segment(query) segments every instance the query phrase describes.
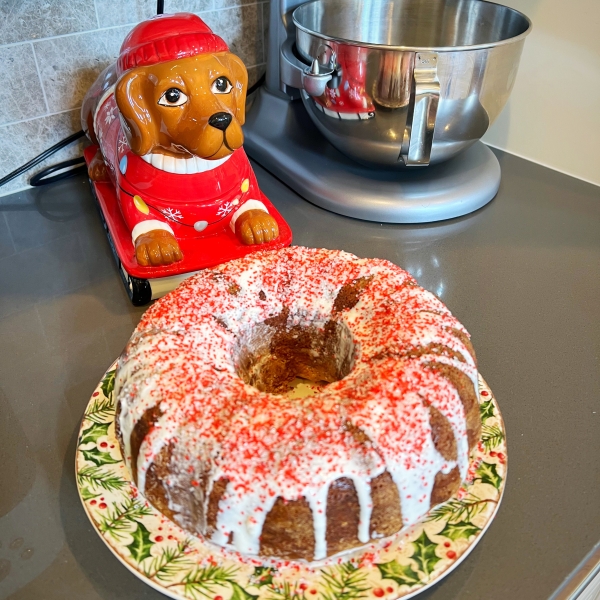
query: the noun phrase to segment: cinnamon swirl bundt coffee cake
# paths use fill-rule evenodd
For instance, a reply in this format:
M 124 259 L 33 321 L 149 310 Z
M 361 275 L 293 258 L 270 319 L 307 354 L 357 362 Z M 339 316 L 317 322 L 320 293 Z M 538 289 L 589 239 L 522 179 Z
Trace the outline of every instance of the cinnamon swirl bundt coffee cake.
M 434 295 L 419 287 L 409 274 L 385 260 L 361 259 L 345 252 L 294 247 L 272 252 L 259 252 L 193 276 L 146 312 L 120 359 L 116 378 L 117 428 L 124 456 L 141 493 L 159 510 L 188 531 L 245 554 L 315 561 L 390 534 L 418 521 L 432 506 L 445 501 L 457 491 L 467 472 L 469 454 L 480 434 L 475 355 L 466 330 Z M 311 397 L 291 398 L 284 393 L 296 376 L 327 384 Z

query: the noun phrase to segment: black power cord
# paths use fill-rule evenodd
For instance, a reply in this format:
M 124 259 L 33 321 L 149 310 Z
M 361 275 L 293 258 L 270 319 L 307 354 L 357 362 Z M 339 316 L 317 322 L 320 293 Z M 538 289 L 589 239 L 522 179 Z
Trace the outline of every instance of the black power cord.
M 79 132 L 75 133 L 60 141 L 17 169 L 0 179 L 0 187 L 39 164 L 53 154 L 85 135 L 82 129 Z M 30 185 L 41 185 L 70 176 L 82 170 L 73 169 L 49 179 L 43 180 L 44 175 L 73 165 L 73 159 L 45 169 L 34 177 L 44 182 Z M 81 164 L 83 158 L 76 160 Z

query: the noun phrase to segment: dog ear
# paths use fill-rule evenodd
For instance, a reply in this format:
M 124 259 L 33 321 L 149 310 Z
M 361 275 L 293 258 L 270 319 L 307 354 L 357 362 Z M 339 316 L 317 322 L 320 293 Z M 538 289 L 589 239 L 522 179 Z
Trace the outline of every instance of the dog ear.
M 115 99 L 119 110 L 122 116 L 122 124 L 132 151 L 139 156 L 149 153 L 156 144 L 158 137 L 158 123 L 156 114 L 150 108 L 153 103 L 153 85 L 145 72 L 140 69 L 133 69 L 124 74 L 116 84 L 115 93 Z
M 230 69 L 235 79 L 232 92 L 234 96 L 236 108 L 235 116 L 240 125 L 243 125 L 245 121 L 245 114 L 246 96 L 248 84 L 248 76 L 246 68 L 241 59 L 235 55 L 231 54 L 228 56 Z

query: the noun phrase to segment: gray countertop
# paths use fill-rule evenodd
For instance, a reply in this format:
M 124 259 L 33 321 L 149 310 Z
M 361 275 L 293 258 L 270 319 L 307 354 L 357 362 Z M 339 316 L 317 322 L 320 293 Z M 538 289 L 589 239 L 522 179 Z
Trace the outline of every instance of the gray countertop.
M 500 191 L 493 203 L 469 216 L 429 226 L 380 225 L 335 215 L 309 204 L 257 166 L 256 171 L 262 188 L 292 226 L 295 244 L 348 250 L 360 256 L 386 258 L 410 271 L 422 285 L 439 295 L 472 334 L 481 371 L 498 399 L 507 428 L 509 474 L 505 495 L 497 517 L 479 545 L 455 571 L 419 598 L 428 599 L 547 599 L 600 539 L 600 188 L 499 152 L 503 175 Z M 144 310 L 131 307 L 115 266 L 86 182 L 76 179 L 0 199 L 0 598 L 88 599 L 163 598 L 121 566 L 94 532 L 79 502 L 74 477 L 75 440 L 81 415 L 98 380 L 122 349 Z

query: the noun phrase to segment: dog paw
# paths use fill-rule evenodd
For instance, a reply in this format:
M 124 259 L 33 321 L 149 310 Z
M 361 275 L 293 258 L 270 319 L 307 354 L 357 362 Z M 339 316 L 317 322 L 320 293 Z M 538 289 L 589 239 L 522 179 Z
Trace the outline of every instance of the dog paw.
M 150 231 L 137 237 L 135 241 L 135 246 L 136 260 L 140 266 L 159 266 L 168 265 L 183 259 L 183 255 L 176 239 L 170 232 L 159 229 Z
M 241 214 L 236 221 L 235 226 L 235 231 L 238 238 L 246 245 L 262 244 L 270 242 L 274 240 L 278 237 L 279 233 L 278 225 L 274 218 L 263 210 L 253 209 Z
M 98 150 L 88 166 L 88 175 L 91 180 L 96 182 L 100 182 L 109 181 L 108 172 L 106 164 L 100 150 Z

